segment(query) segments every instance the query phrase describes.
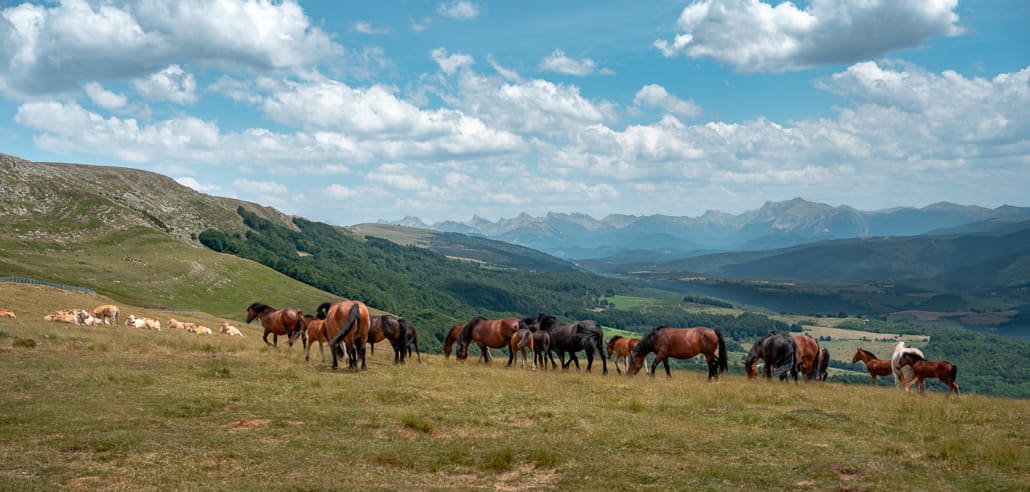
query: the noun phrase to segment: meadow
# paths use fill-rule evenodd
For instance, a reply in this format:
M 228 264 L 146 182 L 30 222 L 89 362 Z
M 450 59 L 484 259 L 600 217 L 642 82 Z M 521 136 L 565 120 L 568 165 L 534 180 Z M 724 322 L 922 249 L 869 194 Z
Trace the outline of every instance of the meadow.
M 330 371 L 319 359 L 316 347 L 307 363 L 300 346 L 267 348 L 260 341 L 261 329 L 235 321 L 247 337 L 199 336 L 177 330 L 147 332 L 121 327 L 80 327 L 41 321 L 46 312 L 64 307 L 91 307 L 111 299 L 35 286 L 0 284 L 0 306 L 17 312 L 18 319 L 0 319 L 0 370 L 5 385 L 0 397 L 0 490 L 76 489 L 406 489 L 533 490 L 676 489 L 1019 490 L 1029 482 L 1030 436 L 1025 430 L 1030 401 L 969 395 L 947 399 L 940 392 L 921 396 L 884 388 L 815 383 L 775 383 L 728 375 L 711 384 L 699 372 L 676 370 L 671 378 L 592 373 L 506 369 L 498 356 L 492 366 L 423 354 L 423 363 L 392 366 L 389 347 L 382 346 L 365 372 Z M 122 318 L 131 313 L 192 320 L 216 327 L 222 318 L 206 314 L 149 311 L 122 304 Z

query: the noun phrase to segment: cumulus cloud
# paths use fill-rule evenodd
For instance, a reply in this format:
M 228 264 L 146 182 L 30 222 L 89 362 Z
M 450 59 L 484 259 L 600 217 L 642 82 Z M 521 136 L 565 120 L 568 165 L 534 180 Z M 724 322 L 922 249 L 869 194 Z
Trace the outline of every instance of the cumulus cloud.
M 381 27 L 377 27 L 373 26 L 371 22 L 365 21 L 356 21 L 353 26 L 354 30 L 358 32 L 363 34 L 374 35 L 379 35 L 388 34 L 391 32 L 389 28 Z
M 220 186 L 212 184 L 203 184 L 193 177 L 186 176 L 174 178 L 177 183 L 202 193 L 216 193 L 222 190 Z
M 452 2 L 447 2 L 439 4 L 437 9 L 437 13 L 444 17 L 461 20 L 470 20 L 476 18 L 480 13 L 480 9 L 475 3 L 465 0 L 457 0 Z
M 139 78 L 183 59 L 194 65 L 259 71 L 313 66 L 342 53 L 342 48 L 320 29 L 312 25 L 296 1 L 273 2 L 240 0 L 164 2 L 144 2 L 128 5 L 110 3 L 90 4 L 83 0 L 66 0 L 51 7 L 26 3 L 0 11 L 0 40 L 7 39 L 0 51 L 0 90 L 9 94 L 23 96 L 69 92 L 85 81 Z
M 783 2 L 774 6 L 761 0 L 701 0 L 686 6 L 678 19 L 679 34 L 672 41 L 658 40 L 653 43 L 667 58 L 682 55 L 694 58 L 707 57 L 734 67 L 741 72 L 778 72 L 803 69 L 828 64 L 844 64 L 876 58 L 894 50 L 918 47 L 932 37 L 960 35 L 963 29 L 958 25 L 957 0 L 813 0 L 807 8 L 801 9 L 790 2 Z
M 252 180 L 244 178 L 238 178 L 233 181 L 233 187 L 238 191 L 253 195 L 257 194 L 274 196 L 287 194 L 289 191 L 285 185 L 274 181 L 264 181 Z
M 463 68 L 469 67 L 474 63 L 474 59 L 470 55 L 464 54 L 448 54 L 446 49 L 442 48 L 438 48 L 431 51 L 431 57 L 438 65 L 443 72 L 450 75 Z
M 193 75 L 184 71 L 179 65 L 171 65 L 145 78 L 135 79 L 131 82 L 137 92 L 147 100 L 156 101 L 166 101 L 178 104 L 191 104 L 197 100 L 196 89 L 196 82 Z
M 556 49 L 547 57 L 542 60 L 539 66 L 540 70 L 560 73 L 569 75 L 582 76 L 597 74 L 613 74 L 614 72 L 609 69 L 603 68 L 599 68 L 595 62 L 588 58 L 576 59 L 566 56 L 562 50 Z
M 685 118 L 695 118 L 701 115 L 701 108 L 692 101 L 680 99 L 668 92 L 663 86 L 655 84 L 649 84 L 640 89 L 635 95 L 633 105 L 640 107 L 650 107 L 659 108 L 671 114 Z
M 84 88 L 90 100 L 99 107 L 110 110 L 121 108 L 126 106 L 128 100 L 125 95 L 115 93 L 104 89 L 102 85 L 96 82 L 87 83 Z

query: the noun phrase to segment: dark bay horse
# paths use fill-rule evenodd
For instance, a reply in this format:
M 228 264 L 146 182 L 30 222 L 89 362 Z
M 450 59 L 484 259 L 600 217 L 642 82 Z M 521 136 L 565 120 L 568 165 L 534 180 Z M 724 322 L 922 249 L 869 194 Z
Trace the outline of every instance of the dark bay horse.
M 489 352 L 489 348 L 500 348 L 509 347 L 512 336 L 519 330 L 520 326 L 526 326 L 519 319 L 513 317 L 493 320 L 478 316 L 465 324 L 457 341 L 456 356 L 458 360 L 468 359 L 468 348 L 471 343 L 476 343 L 480 348 L 482 352 L 484 363 L 490 363 L 491 359 Z M 508 365 L 512 365 L 514 358 L 514 353 L 510 353 Z
M 861 360 L 865 365 L 871 377 L 872 385 L 877 385 L 877 376 L 888 376 L 892 374 L 891 361 L 877 358 L 874 354 L 862 348 L 858 348 L 853 358 L 852 363 L 856 363 Z
M 374 356 L 374 345 L 384 340 L 389 341 L 394 351 L 394 364 L 404 364 L 407 355 L 408 335 L 408 329 L 404 319 L 393 315 L 386 314 L 371 317 L 368 333 L 368 343 Z
M 309 361 L 310 351 L 314 343 L 318 342 L 322 362 L 325 363 L 324 350 L 323 345 L 328 343 L 328 339 L 324 327 L 324 321 L 314 316 L 304 314 L 303 318 L 305 326 L 304 328 L 307 338 L 307 344 L 305 348 L 305 360 Z
M 571 364 L 575 363 L 577 370 L 581 369 L 575 352 L 584 351 L 588 360 L 587 367 L 587 372 L 591 371 L 595 355 L 599 357 L 603 367 L 603 374 L 607 376 L 607 357 L 605 353 L 603 342 L 603 331 L 598 323 L 593 320 L 585 320 L 572 323 L 560 323 L 556 317 L 542 312 L 537 318 L 539 330 L 546 331 L 550 336 L 550 348 L 548 355 L 554 368 L 553 352 L 557 352 L 563 370 L 567 370 Z M 564 356 L 568 352 L 569 360 L 565 361 Z
M 830 360 L 830 354 L 828 348 L 822 348 L 820 353 L 819 362 L 819 367 L 817 371 L 816 379 L 820 381 L 826 381 L 828 376 L 828 371 Z
M 764 374 L 766 378 L 771 378 L 774 373 L 781 380 L 786 380 L 788 373 L 797 381 L 797 368 L 796 359 L 797 347 L 795 339 L 787 334 L 778 334 L 774 333 L 758 339 L 753 345 L 745 359 L 744 365 L 749 378 L 753 379 L 757 377 L 757 364 L 759 359 L 764 361 Z
M 449 332 L 444 341 L 443 346 L 443 350 L 446 358 L 450 357 L 453 345 L 457 342 L 460 336 L 463 329 L 464 329 L 464 325 L 459 324 L 454 326 Z
M 796 359 L 797 369 L 807 380 L 813 380 L 816 376 L 816 372 L 818 368 L 818 361 L 820 353 L 820 349 L 817 341 L 813 338 L 807 335 L 797 335 L 793 337 L 797 347 Z
M 421 359 L 418 334 L 416 328 L 411 325 L 407 325 L 407 340 L 408 346 L 406 347 L 407 351 L 407 356 L 410 358 L 413 348 L 417 358 L 417 360 L 420 365 Z
M 613 356 L 615 365 L 618 373 L 621 374 L 621 370 L 619 366 L 619 360 L 623 358 L 628 370 L 629 362 L 629 357 L 633 350 L 639 342 L 639 338 L 629 338 L 616 335 L 611 338 L 607 345 L 607 352 L 610 360 Z M 643 368 L 647 374 L 649 369 L 645 360 Z
M 345 347 L 348 360 L 348 369 L 357 370 L 359 356 L 361 360 L 360 369 L 366 371 L 365 350 L 370 322 L 370 316 L 366 305 L 360 301 L 350 300 L 344 300 L 336 303 L 324 303 L 318 307 L 318 317 L 325 320 L 324 324 L 326 335 L 329 340 L 329 347 L 332 357 L 332 368 L 336 369 L 338 365 L 338 354 L 342 354 L 341 344 Z
M 547 358 L 550 352 L 550 347 L 551 339 L 550 334 L 546 331 L 537 329 L 536 331 L 532 331 L 535 364 L 539 367 L 546 369 Z M 553 370 L 557 367 L 552 358 L 551 361 Z
M 910 366 L 915 376 L 914 380 L 909 382 L 905 383 L 906 392 L 913 383 L 917 384 L 920 393 L 925 393 L 925 384 L 924 382 L 926 378 L 934 378 L 938 379 L 946 385 L 948 389 L 947 395 L 949 398 L 952 392 L 959 396 L 959 387 L 956 381 L 957 375 L 957 366 L 947 361 L 930 361 L 925 359 L 919 355 L 914 353 L 905 353 L 901 355 L 898 363 L 900 367 Z
M 629 367 L 627 369 L 627 375 L 635 375 L 644 364 L 649 353 L 654 352 L 656 356 L 651 366 L 651 376 L 654 376 L 659 362 L 663 363 L 668 377 L 672 376 L 667 358 L 689 359 L 702 353 L 708 365 L 708 380 L 717 379 L 719 374 L 728 370 L 727 349 L 721 331 L 706 327 L 680 328 L 661 326 L 650 331 L 641 338 L 631 354 Z
M 247 309 L 246 323 L 250 324 L 255 319 L 260 319 L 264 332 L 262 339 L 268 345 L 277 347 L 277 339 L 279 335 L 288 335 L 288 343 L 290 347 L 299 335 L 302 339 L 302 343 L 306 348 L 306 337 L 303 333 L 303 314 L 299 309 L 291 307 L 277 310 L 259 302 L 253 302 Z M 267 337 L 269 333 L 273 333 L 273 343 L 268 342 Z

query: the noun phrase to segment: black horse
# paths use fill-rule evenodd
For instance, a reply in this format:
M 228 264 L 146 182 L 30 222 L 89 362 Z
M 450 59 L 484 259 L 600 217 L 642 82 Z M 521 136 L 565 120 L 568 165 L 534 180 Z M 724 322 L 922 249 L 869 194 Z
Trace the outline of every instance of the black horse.
M 406 325 L 407 331 L 407 341 L 408 339 L 407 354 L 409 359 L 412 353 L 412 349 L 413 347 L 416 354 L 418 363 L 421 363 L 421 358 L 420 353 L 418 333 L 415 327 L 410 325 Z
M 586 371 L 590 372 L 595 355 L 599 356 L 603 367 L 603 374 L 607 375 L 608 371 L 606 362 L 607 358 L 603 343 L 603 332 L 600 326 L 596 321 L 590 320 L 579 321 L 574 323 L 561 323 L 552 315 L 541 313 L 537 318 L 539 329 L 548 333 L 550 337 L 550 345 L 548 353 L 553 368 L 555 366 L 552 352 L 557 352 L 564 371 L 574 362 L 578 371 L 580 369 L 576 352 L 585 351 L 588 362 Z M 569 362 L 565 361 L 564 356 L 567 352 L 569 356 Z
M 764 374 L 766 378 L 771 378 L 773 373 L 781 380 L 786 380 L 788 373 L 797 381 L 798 377 L 797 361 L 796 357 L 797 347 L 795 340 L 788 334 L 779 334 L 773 333 L 759 339 L 754 343 L 747 356 L 744 363 L 749 378 L 756 378 L 758 358 L 764 360 Z

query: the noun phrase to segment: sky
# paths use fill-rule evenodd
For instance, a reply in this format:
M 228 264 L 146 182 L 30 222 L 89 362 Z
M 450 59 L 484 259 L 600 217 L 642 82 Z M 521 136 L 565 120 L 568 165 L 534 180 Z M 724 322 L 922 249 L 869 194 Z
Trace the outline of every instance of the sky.
M 566 213 L 699 216 L 707 210 L 739 213 L 793 197 L 868 210 L 949 202 L 990 207 L 1030 204 L 1030 2 L 1023 0 L 817 0 L 780 3 L 762 0 L 647 1 L 483 0 L 341 2 L 224 0 L 0 2 L 0 152 L 32 160 L 120 166 L 156 171 L 200 192 L 248 200 L 337 226 L 416 216 L 427 222 Z

